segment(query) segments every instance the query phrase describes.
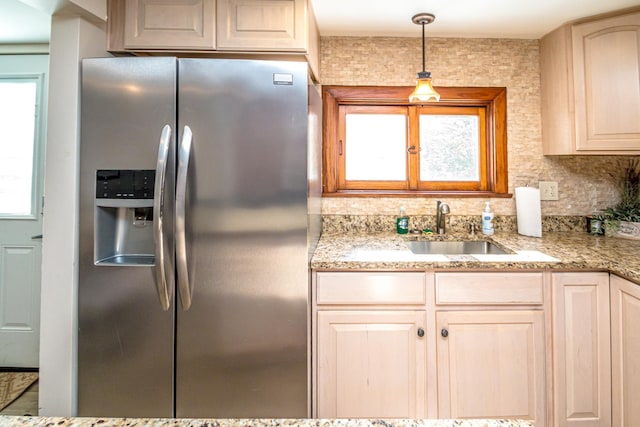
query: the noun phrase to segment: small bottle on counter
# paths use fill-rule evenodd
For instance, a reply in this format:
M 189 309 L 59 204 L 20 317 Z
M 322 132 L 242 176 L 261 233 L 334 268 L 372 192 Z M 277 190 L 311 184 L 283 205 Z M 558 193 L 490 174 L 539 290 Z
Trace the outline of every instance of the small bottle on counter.
M 482 213 L 482 233 L 486 235 L 494 235 L 494 230 L 493 221 L 494 215 L 491 211 L 490 202 L 486 202 L 484 210 Z
M 602 211 L 594 211 L 589 221 L 589 230 L 591 234 L 596 235 L 604 235 L 604 223 L 605 213 Z
M 397 233 L 400 234 L 407 234 L 409 230 L 409 218 L 407 214 L 406 213 L 405 207 L 400 207 L 400 212 L 398 218 L 397 216 L 396 225 Z

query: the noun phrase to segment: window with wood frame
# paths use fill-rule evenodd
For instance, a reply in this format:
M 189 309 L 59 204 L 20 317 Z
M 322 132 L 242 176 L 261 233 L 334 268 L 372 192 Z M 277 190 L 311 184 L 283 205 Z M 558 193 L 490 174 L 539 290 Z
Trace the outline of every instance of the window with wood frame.
M 437 88 L 441 95 L 441 102 L 418 104 L 410 104 L 407 99 L 413 87 L 382 87 L 324 86 L 323 94 L 323 195 L 409 196 L 414 195 L 445 195 L 467 197 L 508 197 L 506 130 L 506 88 Z

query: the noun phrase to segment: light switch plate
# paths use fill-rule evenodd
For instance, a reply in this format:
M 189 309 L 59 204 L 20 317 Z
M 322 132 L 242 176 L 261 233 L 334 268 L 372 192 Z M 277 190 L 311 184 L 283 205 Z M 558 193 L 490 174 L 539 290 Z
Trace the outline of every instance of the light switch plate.
M 540 200 L 547 201 L 556 201 L 559 199 L 558 194 L 558 183 L 554 181 L 539 181 Z

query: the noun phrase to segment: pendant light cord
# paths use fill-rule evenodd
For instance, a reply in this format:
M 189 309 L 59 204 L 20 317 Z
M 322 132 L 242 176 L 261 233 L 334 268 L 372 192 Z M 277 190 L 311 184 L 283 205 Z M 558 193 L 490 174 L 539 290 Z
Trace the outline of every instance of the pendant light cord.
M 424 73 L 426 70 L 425 51 L 425 24 L 423 21 L 421 25 L 422 27 L 422 72 Z

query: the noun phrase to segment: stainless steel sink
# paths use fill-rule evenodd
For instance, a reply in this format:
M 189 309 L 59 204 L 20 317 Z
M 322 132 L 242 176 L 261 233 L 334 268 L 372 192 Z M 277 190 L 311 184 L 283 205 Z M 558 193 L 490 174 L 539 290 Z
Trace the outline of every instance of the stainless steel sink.
M 503 249 L 491 242 L 485 241 L 410 241 L 405 243 L 414 254 L 441 254 L 445 255 L 484 254 L 508 254 Z

